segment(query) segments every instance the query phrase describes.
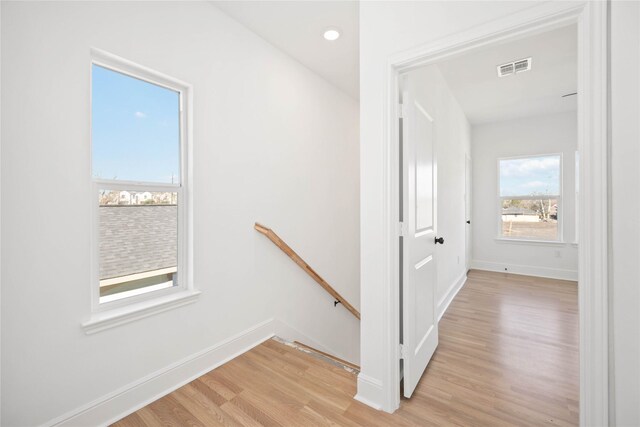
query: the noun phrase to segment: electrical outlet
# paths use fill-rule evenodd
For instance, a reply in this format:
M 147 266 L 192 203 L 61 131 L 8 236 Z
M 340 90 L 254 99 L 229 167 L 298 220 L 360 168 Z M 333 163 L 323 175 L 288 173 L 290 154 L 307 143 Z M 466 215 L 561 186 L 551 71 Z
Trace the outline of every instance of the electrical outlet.
M 460 264 L 460 256 L 457 256 L 457 264 Z
M 555 256 L 556 258 L 560 258 L 562 257 L 562 253 L 561 250 L 555 250 Z

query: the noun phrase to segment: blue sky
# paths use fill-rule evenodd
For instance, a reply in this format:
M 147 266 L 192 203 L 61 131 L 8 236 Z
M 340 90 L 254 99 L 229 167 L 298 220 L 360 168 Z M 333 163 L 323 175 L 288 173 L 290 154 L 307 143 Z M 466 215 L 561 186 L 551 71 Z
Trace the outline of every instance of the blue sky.
M 524 196 L 540 194 L 555 195 L 560 195 L 560 155 L 554 155 L 552 156 L 546 156 L 500 160 L 500 194 L 502 197 L 509 196 Z
M 136 181 L 172 183 L 179 183 L 179 93 L 174 91 L 151 84 L 93 64 L 92 71 L 92 133 L 93 155 L 93 176 L 97 178 Z

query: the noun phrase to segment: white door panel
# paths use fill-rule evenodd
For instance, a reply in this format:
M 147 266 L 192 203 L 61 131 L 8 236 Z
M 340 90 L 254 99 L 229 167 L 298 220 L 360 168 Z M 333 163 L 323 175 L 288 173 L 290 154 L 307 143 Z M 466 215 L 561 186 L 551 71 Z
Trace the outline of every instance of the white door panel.
M 434 120 L 422 104 L 414 98 L 410 86 L 403 96 L 404 107 L 402 140 L 403 146 L 403 210 L 405 214 L 406 234 L 403 238 L 403 345 L 405 350 L 404 359 L 404 395 L 409 398 L 414 390 L 433 354 L 438 342 L 438 333 L 436 309 L 436 261 L 435 242 L 437 226 L 437 166 L 435 152 L 435 139 Z

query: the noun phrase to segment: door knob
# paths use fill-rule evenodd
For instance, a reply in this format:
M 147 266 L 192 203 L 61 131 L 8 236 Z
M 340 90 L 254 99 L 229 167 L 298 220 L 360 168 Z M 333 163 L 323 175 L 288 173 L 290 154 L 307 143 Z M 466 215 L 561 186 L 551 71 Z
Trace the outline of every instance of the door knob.
M 435 240 L 435 244 L 444 244 L 444 238 L 442 237 L 436 237 Z
M 471 221 L 469 220 L 466 221 L 467 224 L 471 224 Z

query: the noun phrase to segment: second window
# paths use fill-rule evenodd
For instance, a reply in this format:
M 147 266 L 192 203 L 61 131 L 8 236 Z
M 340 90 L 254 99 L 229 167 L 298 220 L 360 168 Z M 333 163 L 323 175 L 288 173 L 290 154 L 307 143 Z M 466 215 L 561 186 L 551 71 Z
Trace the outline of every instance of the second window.
M 499 238 L 545 241 L 561 241 L 561 155 L 557 154 L 536 156 L 498 159 L 499 187 Z

